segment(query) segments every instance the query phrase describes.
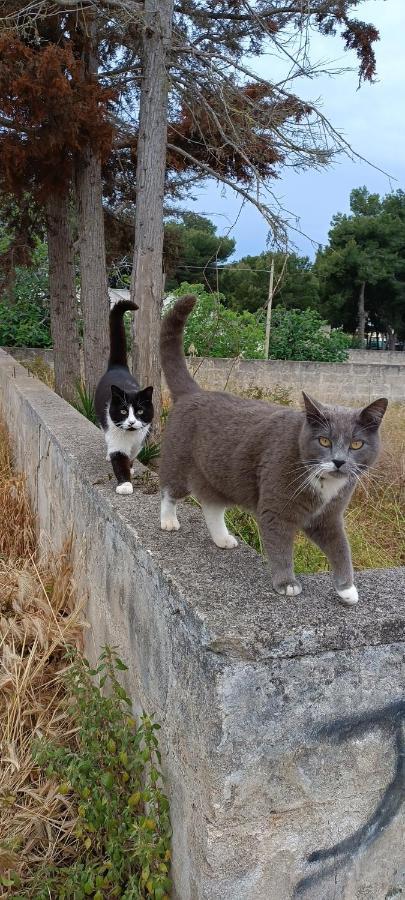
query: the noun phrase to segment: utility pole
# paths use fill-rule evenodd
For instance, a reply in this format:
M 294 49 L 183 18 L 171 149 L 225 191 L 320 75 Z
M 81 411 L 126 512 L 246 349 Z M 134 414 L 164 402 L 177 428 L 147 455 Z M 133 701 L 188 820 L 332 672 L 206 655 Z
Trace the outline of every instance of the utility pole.
M 271 321 L 272 305 L 273 295 L 274 273 L 274 259 L 273 257 L 271 264 L 268 295 L 267 308 L 266 324 L 265 343 L 264 358 L 268 360 L 269 354 L 270 331 L 271 325 Z

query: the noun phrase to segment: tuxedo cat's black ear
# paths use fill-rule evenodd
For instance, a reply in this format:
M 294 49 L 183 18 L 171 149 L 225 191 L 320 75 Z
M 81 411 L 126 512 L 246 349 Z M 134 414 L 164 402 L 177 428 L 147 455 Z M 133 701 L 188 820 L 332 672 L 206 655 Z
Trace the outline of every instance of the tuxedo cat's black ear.
M 152 398 L 153 390 L 153 386 L 149 386 L 139 392 L 138 397 L 139 398 L 141 398 L 147 402 L 151 402 Z
M 306 415 L 307 419 L 310 424 L 316 423 L 325 422 L 325 408 L 320 402 L 313 399 L 307 394 L 303 390 L 302 392 L 304 402 Z
M 111 393 L 112 397 L 116 397 L 117 399 L 121 400 L 125 397 L 125 393 L 122 389 L 115 385 L 111 385 Z
M 368 429 L 372 429 L 377 430 L 381 424 L 383 418 L 388 405 L 388 400 L 385 398 L 379 398 L 361 410 L 358 419 L 360 424 Z

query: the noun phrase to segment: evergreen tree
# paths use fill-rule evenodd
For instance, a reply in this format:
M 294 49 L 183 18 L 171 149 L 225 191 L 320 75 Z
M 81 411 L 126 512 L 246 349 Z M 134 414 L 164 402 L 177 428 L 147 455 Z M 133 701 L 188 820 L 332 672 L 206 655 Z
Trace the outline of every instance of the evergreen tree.
M 320 290 L 320 310 L 333 325 L 341 325 L 347 330 L 354 332 L 357 328 L 360 341 L 363 346 L 369 320 L 374 330 L 383 331 L 388 335 L 389 345 L 394 348 L 397 337 L 405 337 L 405 192 L 398 191 L 381 198 L 376 194 L 371 194 L 363 187 L 352 191 L 350 199 L 350 215 L 337 214 L 332 220 L 328 246 L 318 253 L 315 268 L 319 276 Z

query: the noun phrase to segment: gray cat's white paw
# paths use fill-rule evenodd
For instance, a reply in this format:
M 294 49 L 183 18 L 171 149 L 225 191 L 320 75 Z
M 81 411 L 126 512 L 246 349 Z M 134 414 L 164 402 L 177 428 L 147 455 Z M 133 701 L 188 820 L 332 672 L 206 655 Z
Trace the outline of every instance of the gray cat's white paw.
M 132 482 L 125 482 L 118 485 L 117 485 L 116 489 L 116 493 L 122 495 L 128 495 L 133 493 L 133 487 L 131 483 Z
M 274 590 L 278 593 L 282 595 L 291 596 L 295 596 L 299 595 L 302 591 L 302 586 L 298 581 L 294 581 L 294 582 L 282 584 L 275 587 L 274 585 Z
M 345 589 L 339 590 L 337 589 L 339 600 L 343 605 L 352 606 L 357 604 L 359 599 L 358 594 L 357 588 L 353 585 L 350 587 Z
M 214 540 L 216 546 L 222 549 L 231 549 L 237 547 L 238 545 L 237 539 L 233 535 L 228 533 L 222 537 Z
M 166 516 L 161 518 L 161 530 L 170 531 L 168 532 L 174 531 L 178 531 L 181 527 L 176 515 L 172 516 Z

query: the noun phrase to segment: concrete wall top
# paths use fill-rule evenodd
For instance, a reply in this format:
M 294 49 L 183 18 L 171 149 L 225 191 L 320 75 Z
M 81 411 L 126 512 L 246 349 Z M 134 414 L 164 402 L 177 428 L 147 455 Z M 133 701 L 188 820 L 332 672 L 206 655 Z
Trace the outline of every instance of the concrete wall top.
M 355 363 L 378 364 L 390 365 L 392 364 L 405 366 L 405 351 L 372 350 L 352 349 L 348 351 L 349 355 L 349 361 Z

